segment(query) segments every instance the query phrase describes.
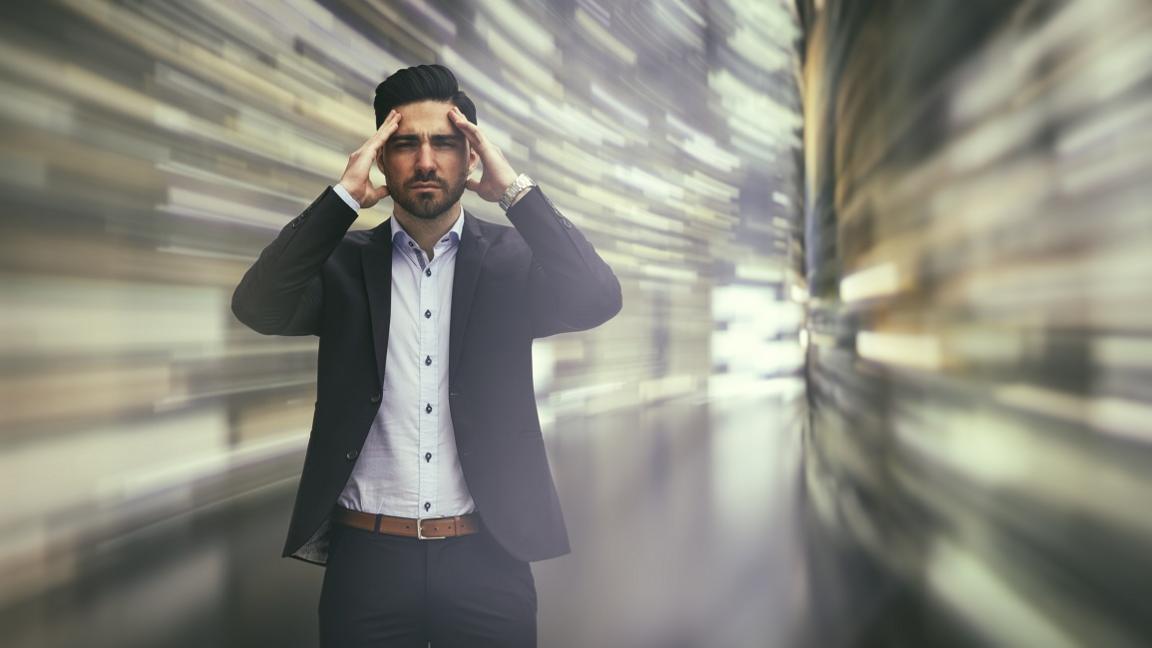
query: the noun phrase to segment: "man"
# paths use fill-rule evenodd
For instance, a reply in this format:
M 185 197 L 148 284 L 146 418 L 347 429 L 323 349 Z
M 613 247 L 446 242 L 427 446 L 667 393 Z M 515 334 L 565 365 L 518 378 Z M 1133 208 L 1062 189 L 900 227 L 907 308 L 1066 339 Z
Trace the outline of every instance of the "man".
M 595 327 L 614 316 L 623 305 L 618 279 L 576 228 L 554 208 L 535 183 L 517 172 L 477 126 L 475 107 L 445 66 L 423 65 L 398 71 L 378 86 L 374 103 L 378 131 L 353 153 L 340 180 L 286 226 L 244 276 L 233 297 L 233 311 L 242 322 L 261 333 L 320 337 L 316 411 L 284 555 L 327 565 L 319 610 L 323 646 L 534 646 L 536 642 L 536 593 L 529 562 L 568 553 L 568 541 L 541 435 L 533 391 L 531 347 L 534 338 Z M 463 211 L 459 200 L 466 188 L 504 208 L 513 227 L 484 222 Z M 359 209 L 371 207 L 387 196 L 393 198 L 393 217 L 371 231 L 347 232 Z M 386 183 L 375 185 L 368 176 L 375 163 Z M 478 162 L 484 167 L 480 180 L 468 179 Z

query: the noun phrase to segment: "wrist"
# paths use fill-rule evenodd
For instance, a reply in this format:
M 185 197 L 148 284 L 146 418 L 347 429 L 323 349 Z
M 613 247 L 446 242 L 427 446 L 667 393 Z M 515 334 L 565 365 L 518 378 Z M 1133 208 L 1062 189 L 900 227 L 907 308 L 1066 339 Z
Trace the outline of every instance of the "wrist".
M 351 208 L 357 211 L 361 209 L 361 200 L 354 196 L 342 182 L 337 182 L 333 187 L 333 191 Z
M 514 198 L 509 202 L 509 209 L 513 206 L 532 189 L 528 187 L 522 190 L 516 194 Z
M 535 182 L 525 174 L 520 174 L 505 190 L 499 200 L 500 207 L 506 211 L 522 197 L 531 187 L 536 186 Z

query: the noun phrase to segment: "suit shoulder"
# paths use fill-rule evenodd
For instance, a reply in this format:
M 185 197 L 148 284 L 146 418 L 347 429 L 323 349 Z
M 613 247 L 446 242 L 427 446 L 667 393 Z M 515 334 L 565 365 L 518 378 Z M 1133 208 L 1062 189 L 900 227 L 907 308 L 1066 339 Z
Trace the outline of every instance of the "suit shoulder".
M 526 243 L 514 226 L 484 220 L 477 218 L 476 220 L 484 236 L 490 240 L 493 244 L 508 245 L 522 245 L 526 247 Z
M 371 238 L 372 230 L 354 230 L 346 232 L 329 258 L 329 261 L 358 258 L 360 254 L 360 250 L 368 244 Z
M 340 244 L 342 246 L 360 247 L 366 245 L 374 230 L 351 230 L 345 233 Z

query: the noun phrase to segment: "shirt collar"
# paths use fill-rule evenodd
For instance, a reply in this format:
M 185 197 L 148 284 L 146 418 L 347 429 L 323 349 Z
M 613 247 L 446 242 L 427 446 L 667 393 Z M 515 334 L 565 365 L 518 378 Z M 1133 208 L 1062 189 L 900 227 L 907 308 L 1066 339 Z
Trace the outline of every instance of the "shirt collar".
M 464 212 L 462 208 L 459 215 L 451 228 L 433 248 L 446 244 L 454 245 L 458 243 L 462 235 L 464 220 Z M 394 214 L 390 219 L 390 223 L 391 239 L 395 245 L 404 242 L 411 242 L 415 244 L 414 240 L 404 229 L 400 224 Z

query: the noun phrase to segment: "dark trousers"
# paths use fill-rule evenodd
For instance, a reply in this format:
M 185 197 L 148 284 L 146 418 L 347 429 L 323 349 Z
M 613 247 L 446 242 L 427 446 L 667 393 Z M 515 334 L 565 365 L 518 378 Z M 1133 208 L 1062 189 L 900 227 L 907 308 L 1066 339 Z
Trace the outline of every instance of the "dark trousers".
M 440 540 L 425 540 L 380 534 L 335 524 L 319 605 L 320 639 L 324 648 L 388 647 L 443 648 L 492 646 L 515 648 L 536 646 L 536 590 L 529 563 L 513 558 L 486 532 Z

